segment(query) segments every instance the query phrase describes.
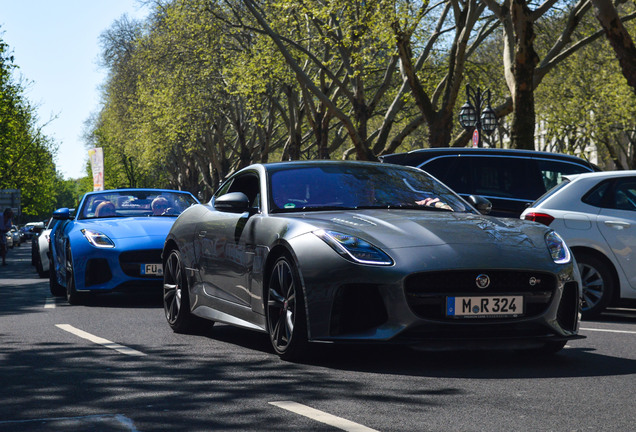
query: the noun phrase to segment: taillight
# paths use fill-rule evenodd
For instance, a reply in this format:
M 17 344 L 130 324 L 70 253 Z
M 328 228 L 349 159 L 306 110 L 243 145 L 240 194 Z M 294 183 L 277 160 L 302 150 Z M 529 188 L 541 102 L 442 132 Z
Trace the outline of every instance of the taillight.
M 554 219 L 554 217 L 548 214 L 542 213 L 532 212 L 525 214 L 524 219 L 544 224 L 544 225 L 549 226 L 552 222 Z

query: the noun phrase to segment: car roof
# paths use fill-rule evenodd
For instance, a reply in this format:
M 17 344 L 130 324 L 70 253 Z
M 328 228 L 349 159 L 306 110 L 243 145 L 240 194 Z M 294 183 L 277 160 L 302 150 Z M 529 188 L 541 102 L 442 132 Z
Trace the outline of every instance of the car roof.
M 594 172 L 566 175 L 565 177 L 572 181 L 577 179 L 581 180 L 588 179 L 604 179 L 611 178 L 632 176 L 636 176 L 636 170 L 615 170 L 611 171 Z
M 381 161 L 388 163 L 393 163 L 406 165 L 417 166 L 430 159 L 441 156 L 459 156 L 476 155 L 499 156 L 539 158 L 564 161 L 578 163 L 586 166 L 596 171 L 600 171 L 599 167 L 579 157 L 571 155 L 541 151 L 516 149 L 455 147 L 443 147 L 441 148 L 431 148 L 419 149 L 404 153 L 397 153 L 386 155 L 380 157 Z

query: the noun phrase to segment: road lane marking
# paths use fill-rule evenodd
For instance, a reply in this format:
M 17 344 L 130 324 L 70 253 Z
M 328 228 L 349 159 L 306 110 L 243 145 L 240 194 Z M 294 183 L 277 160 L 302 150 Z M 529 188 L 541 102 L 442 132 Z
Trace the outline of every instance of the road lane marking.
M 53 298 L 46 298 L 45 304 L 44 308 L 55 308 L 56 306 L 56 300 Z
M 79 337 L 90 341 L 94 343 L 102 345 L 106 347 L 117 351 L 123 354 L 134 356 L 146 356 L 146 354 L 128 347 L 121 345 L 100 337 L 91 334 L 76 328 L 68 324 L 56 324 L 56 327 L 66 331 Z
M 591 331 L 606 332 L 617 333 L 632 334 L 636 334 L 636 331 L 619 330 L 605 329 L 584 328 L 583 328 L 580 328 L 580 330 Z
M 84 426 L 80 429 L 89 430 L 87 426 L 93 426 L 90 428 L 111 426 L 108 429 L 116 426 L 119 431 L 122 427 L 131 432 L 139 432 L 131 419 L 121 414 L 104 414 L 102 415 L 91 415 L 75 417 L 57 417 L 21 420 L 0 420 L 0 425 L 13 425 L 38 423 L 42 428 L 45 425 L 51 427 L 51 430 L 66 430 L 61 427 L 68 428 L 70 424 L 76 428 L 78 426 Z M 110 422 L 112 420 L 115 422 Z
M 378 432 L 378 431 L 342 418 L 324 412 L 292 401 L 279 401 L 275 402 L 269 402 L 270 404 L 303 416 L 348 432 Z

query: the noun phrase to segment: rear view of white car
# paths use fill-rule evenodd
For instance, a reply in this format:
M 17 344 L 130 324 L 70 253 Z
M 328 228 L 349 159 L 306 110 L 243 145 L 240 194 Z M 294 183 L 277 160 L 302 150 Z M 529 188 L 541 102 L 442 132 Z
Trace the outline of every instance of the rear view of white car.
M 621 299 L 636 299 L 636 171 L 611 171 L 567 176 L 565 181 L 548 192 L 522 213 L 521 218 L 542 223 L 551 227 L 561 235 L 573 252 L 577 261 L 583 284 L 583 317 L 590 318 L 597 316 L 609 305 Z

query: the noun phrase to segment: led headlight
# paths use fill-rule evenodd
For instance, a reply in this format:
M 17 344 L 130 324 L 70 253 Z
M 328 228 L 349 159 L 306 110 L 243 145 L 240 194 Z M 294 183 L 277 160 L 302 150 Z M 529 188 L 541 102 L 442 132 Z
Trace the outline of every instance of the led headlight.
M 115 246 L 114 242 L 107 236 L 99 232 L 86 229 L 82 229 L 81 231 L 91 245 L 100 248 L 114 248 Z
M 549 231 L 545 236 L 545 240 L 549 251 L 554 262 L 558 264 L 565 264 L 571 262 L 571 255 L 569 249 L 566 244 L 564 240 L 554 231 Z
M 324 241 L 338 253 L 345 258 L 360 264 L 379 265 L 392 265 L 393 261 L 386 253 L 364 240 L 357 237 L 333 231 L 318 230 L 313 233 Z

